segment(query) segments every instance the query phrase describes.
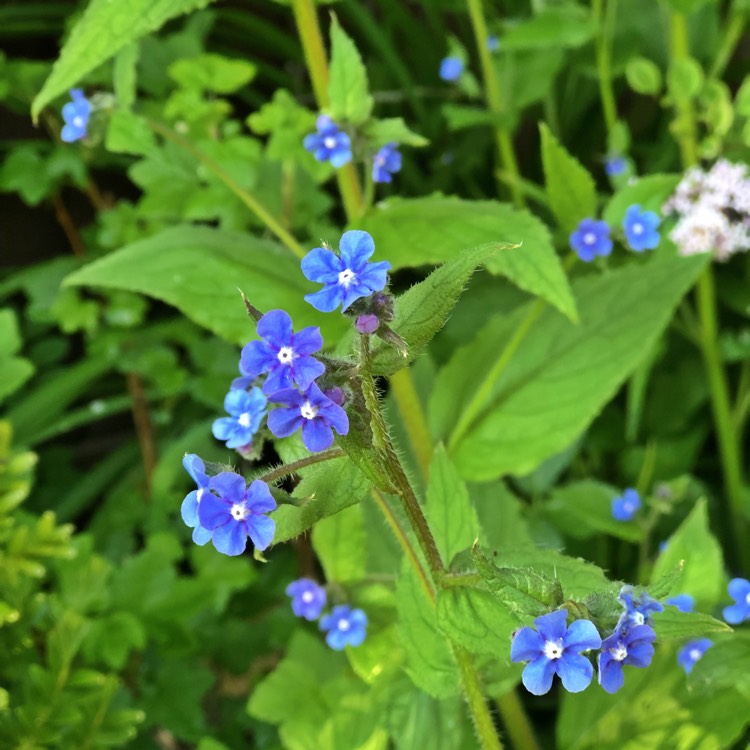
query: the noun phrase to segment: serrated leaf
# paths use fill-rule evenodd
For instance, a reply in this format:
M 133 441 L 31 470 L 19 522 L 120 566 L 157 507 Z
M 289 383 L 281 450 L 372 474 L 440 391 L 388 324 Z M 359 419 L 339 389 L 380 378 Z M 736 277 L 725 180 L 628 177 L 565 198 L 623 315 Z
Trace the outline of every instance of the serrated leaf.
M 195 57 L 180 59 L 176 61 L 169 67 L 168 74 L 178 85 L 185 89 L 194 89 L 223 94 L 234 93 L 253 79 L 256 73 L 256 65 L 243 60 L 229 58 L 213 53 L 204 53 Z
M 329 106 L 331 118 L 338 121 L 347 121 L 355 125 L 361 124 L 369 118 L 373 105 L 373 100 L 369 93 L 366 69 L 354 43 L 341 27 L 334 15 L 331 26 L 331 53 L 329 87 Z
M 554 136 L 545 124 L 540 124 L 542 156 L 546 187 L 551 209 L 555 215 L 561 228 L 567 232 L 572 232 L 582 219 L 596 217 L 596 187 L 591 175 L 564 147 Z
M 672 194 L 683 176 L 668 174 L 651 174 L 637 179 L 631 184 L 625 185 L 614 194 L 608 203 L 603 214 L 604 219 L 611 227 L 620 226 L 628 208 L 635 204 L 640 205 L 641 209 L 653 211 L 659 215 L 661 215 L 663 205 Z
M 115 153 L 124 153 L 138 155 L 147 155 L 156 152 L 158 147 L 155 136 L 144 119 L 126 110 L 118 110 L 112 113 L 108 126 L 105 144 L 108 151 Z
M 35 122 L 43 108 L 55 98 L 80 82 L 86 74 L 116 54 L 127 45 L 158 29 L 170 19 L 208 5 L 213 0 L 122 0 L 115 2 L 108 0 L 91 0 L 82 16 L 73 29 L 44 85 L 33 101 L 31 111 Z
M 679 639 L 684 640 L 702 637 L 711 633 L 726 632 L 731 632 L 731 628 L 725 623 L 707 614 L 699 612 L 682 612 L 677 607 L 667 605 L 663 612 L 655 612 L 650 615 L 649 620 L 657 635 L 658 641 L 663 641 Z
M 372 120 L 364 130 L 364 134 L 372 148 L 378 148 L 386 144 L 394 142 L 414 147 L 428 146 L 429 140 L 411 131 L 401 117 Z

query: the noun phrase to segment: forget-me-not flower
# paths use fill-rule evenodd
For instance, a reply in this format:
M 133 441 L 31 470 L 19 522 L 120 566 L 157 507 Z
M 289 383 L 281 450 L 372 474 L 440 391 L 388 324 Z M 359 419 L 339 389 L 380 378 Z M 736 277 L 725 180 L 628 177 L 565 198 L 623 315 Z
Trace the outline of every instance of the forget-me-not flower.
M 192 536 L 194 542 L 203 547 L 211 538 L 211 532 L 200 524 L 198 512 L 200 501 L 209 491 L 209 478 L 205 471 L 205 464 L 196 454 L 186 454 L 183 459 L 183 466 L 197 485 L 197 489 L 192 491 L 184 498 L 181 508 L 181 516 L 186 525 L 194 530 Z
M 440 66 L 439 75 L 442 80 L 449 82 L 454 82 L 459 79 L 464 69 L 464 63 L 461 58 L 454 56 L 450 56 L 442 59 Z
M 283 310 L 272 310 L 261 317 L 257 325 L 257 331 L 263 341 L 252 341 L 243 348 L 240 361 L 240 371 L 246 376 L 252 378 L 267 372 L 268 376 L 263 385 L 263 392 L 269 394 L 285 389 L 291 388 L 296 384 L 300 389 L 304 390 L 325 371 L 325 366 L 311 355 L 322 348 L 323 342 L 319 327 L 307 327 L 294 334 L 291 316 Z
M 690 594 L 680 594 L 666 599 L 665 604 L 677 607 L 678 610 L 685 613 L 693 612 L 695 607 L 695 600 Z
M 610 230 L 606 222 L 589 218 L 581 220 L 578 226 L 571 234 L 569 239 L 571 247 L 582 261 L 589 262 L 598 256 L 608 256 L 611 252 L 613 245 L 610 236 Z
M 713 644 L 711 640 L 706 638 L 691 640 L 683 646 L 678 653 L 677 658 L 677 662 L 684 670 L 686 674 L 690 674 L 695 664 L 702 658 L 705 653 Z
M 735 578 L 730 581 L 728 588 L 729 595 L 735 600 L 735 604 L 729 606 L 724 608 L 723 613 L 724 619 L 731 624 L 739 624 L 750 618 L 750 581 L 743 578 Z
M 500 44 L 499 37 L 495 34 L 490 34 L 487 39 L 487 47 L 488 51 L 493 52 L 493 53 L 499 50 Z
M 641 506 L 641 501 L 639 493 L 634 488 L 627 488 L 622 495 L 613 499 L 611 505 L 611 512 L 614 519 L 623 522 L 632 520 L 632 519 Z
M 617 630 L 602 642 L 601 651 L 598 657 L 598 681 L 607 693 L 616 693 L 624 684 L 623 665 L 630 665 L 641 668 L 647 667 L 651 662 L 654 652 L 653 642 L 657 638 L 654 631 L 650 626 L 643 624 Z
M 665 609 L 660 602 L 645 592 L 636 593 L 634 587 L 630 585 L 623 585 L 620 590 L 618 597 L 618 601 L 623 605 L 625 611 L 620 618 L 617 629 L 628 626 L 642 625 L 648 622 L 649 616 L 655 612 L 661 612 Z
M 349 135 L 343 131 L 326 115 L 320 115 L 316 121 L 317 132 L 307 135 L 303 142 L 305 149 L 311 152 L 318 161 L 328 161 L 336 168 L 342 167 L 352 159 L 351 142 Z
M 322 631 L 327 632 L 326 641 L 333 650 L 342 650 L 348 645 L 356 648 L 365 640 L 368 621 L 366 614 L 360 609 L 354 609 L 345 604 L 334 607 L 332 611 L 321 618 L 319 626 Z
M 249 391 L 233 389 L 226 395 L 224 402 L 224 408 L 230 416 L 217 419 L 213 422 L 212 430 L 214 437 L 225 442 L 227 448 L 240 448 L 251 443 L 252 439 L 259 427 L 266 410 L 267 398 L 259 388 L 255 387 Z
M 660 219 L 654 211 L 642 211 L 639 205 L 632 205 L 627 210 L 623 222 L 623 226 L 628 243 L 634 251 L 639 252 L 656 248 L 661 240 L 658 230 Z
M 593 622 L 579 619 L 566 628 L 567 611 L 559 610 L 535 619 L 536 630 L 530 627 L 521 628 L 513 638 L 511 649 L 511 662 L 528 662 L 522 674 L 523 685 L 534 695 L 546 694 L 551 688 L 554 674 L 559 674 L 564 688 L 570 692 L 580 692 L 590 684 L 593 676 L 593 664 L 580 652 L 592 649 L 598 649 L 603 642 Z
M 375 250 L 375 245 L 372 238 L 366 231 L 352 230 L 343 233 L 339 246 L 339 255 L 326 248 L 315 248 L 309 252 L 301 262 L 301 268 L 307 279 L 324 285 L 323 289 L 311 294 L 305 295 L 305 300 L 322 312 L 331 312 L 341 304 L 342 313 L 355 301 L 383 289 L 387 282 L 387 272 L 391 266 L 388 261 L 368 263 Z
M 340 435 L 348 434 L 349 426 L 348 417 L 344 409 L 324 394 L 316 384 L 312 383 L 306 392 L 290 389 L 275 393 L 272 397 L 272 401 L 285 405 L 271 410 L 268 416 L 268 427 L 276 437 L 287 437 L 301 428 L 303 444 L 310 452 L 317 452 L 330 448 L 334 439 L 332 428 Z
M 398 148 L 396 143 L 388 143 L 380 148 L 373 158 L 373 166 L 372 171 L 373 181 L 377 183 L 388 183 L 392 182 L 392 175 L 400 171 L 402 166 L 402 156 Z
M 293 598 L 291 603 L 294 614 L 298 617 L 302 617 L 310 622 L 318 619 L 326 603 L 326 593 L 325 589 L 312 579 L 306 578 L 301 578 L 290 583 L 286 588 L 286 594 Z
M 627 164 L 623 156 L 617 155 L 609 156 L 605 161 L 605 173 L 609 176 L 617 176 L 625 172 Z
M 91 104 L 81 89 L 71 89 L 70 94 L 72 100 L 64 105 L 62 109 L 62 116 L 65 123 L 61 132 L 61 139 L 65 142 L 73 142 L 84 138 L 87 134 L 87 128 L 92 108 Z
M 239 555 L 245 550 L 248 535 L 257 550 L 262 551 L 271 544 L 275 531 L 275 521 L 265 515 L 276 508 L 276 503 L 267 485 L 259 480 L 254 480 L 248 488 L 243 477 L 233 472 L 223 472 L 211 478 L 209 486 L 212 492 L 204 495 L 198 507 L 198 514 L 201 525 L 212 531 L 212 543 L 219 552 L 231 556 Z

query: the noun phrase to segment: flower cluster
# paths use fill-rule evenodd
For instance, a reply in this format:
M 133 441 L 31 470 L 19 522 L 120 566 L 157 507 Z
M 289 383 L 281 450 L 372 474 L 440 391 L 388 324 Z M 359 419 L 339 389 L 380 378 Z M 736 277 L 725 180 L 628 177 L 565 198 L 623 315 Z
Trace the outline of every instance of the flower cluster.
M 310 578 L 301 578 L 287 585 L 286 592 L 292 599 L 292 609 L 295 615 L 310 621 L 320 620 L 319 624 L 320 630 L 326 632 L 326 643 L 335 650 L 342 650 L 348 645 L 354 647 L 361 645 L 365 639 L 368 620 L 364 611 L 344 605 L 337 605 L 327 614 L 321 616 L 327 600 L 325 589 Z
M 65 123 L 61 132 L 61 140 L 68 143 L 77 141 L 86 137 L 88 124 L 92 109 L 91 103 L 80 89 L 73 89 L 70 91 L 71 101 L 65 104 L 62 109 L 62 116 Z
M 522 682 L 528 691 L 538 696 L 549 692 L 555 673 L 559 676 L 564 688 L 570 692 L 580 692 L 587 688 L 593 679 L 594 669 L 590 660 L 583 652 L 598 650 L 597 660 L 598 682 L 609 693 L 616 693 L 624 684 L 623 666 L 628 665 L 640 668 L 648 667 L 653 657 L 656 634 L 647 623 L 649 613 L 663 609 L 662 605 L 644 593 L 636 596 L 633 587 L 624 586 L 618 598 L 625 608 L 614 630 L 607 638 L 603 639 L 592 621 L 580 618 L 567 626 L 567 610 L 558 610 L 536 618 L 535 628 L 525 627 L 515 633 L 511 647 L 511 662 L 527 662 L 522 675 Z
M 611 505 L 611 512 L 614 519 L 623 522 L 631 521 L 641 506 L 641 501 L 639 493 L 634 488 L 627 488 L 622 495 L 613 499 Z
M 746 252 L 750 246 L 750 178 L 746 164 L 733 164 L 723 159 L 718 161 L 707 171 L 697 167 L 689 169 L 662 210 L 666 213 L 677 215 L 678 219 L 670 234 L 680 253 L 686 256 L 702 253 L 713 253 L 716 260 L 724 261 L 739 252 Z

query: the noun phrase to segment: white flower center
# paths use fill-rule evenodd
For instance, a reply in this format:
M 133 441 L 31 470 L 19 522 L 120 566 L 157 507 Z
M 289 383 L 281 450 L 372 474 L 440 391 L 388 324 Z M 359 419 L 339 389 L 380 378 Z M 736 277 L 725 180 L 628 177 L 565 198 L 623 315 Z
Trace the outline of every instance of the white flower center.
M 337 624 L 337 629 L 340 631 L 348 631 L 350 628 L 350 623 L 347 619 L 341 618 Z
M 545 656 L 550 660 L 558 659 L 562 656 L 564 649 L 561 639 L 557 641 L 546 641 L 543 651 Z
M 631 616 L 631 620 L 637 625 L 641 625 L 645 623 L 645 618 L 644 614 L 636 610 Z
M 205 492 L 205 489 L 200 488 L 197 492 L 196 500 L 199 504 Z
M 324 139 L 324 146 L 328 149 L 333 149 L 336 145 L 336 141 L 335 137 L 331 136 L 329 136 Z
M 246 412 L 241 414 L 238 420 L 239 425 L 246 428 L 250 427 L 251 421 L 251 416 L 249 412 Z
M 624 506 L 623 506 L 625 510 L 628 514 L 634 513 L 637 509 L 636 505 L 634 502 L 630 501 L 625 501 Z
M 355 273 L 351 270 L 347 268 L 339 273 L 338 278 L 338 284 L 346 288 L 350 285 L 355 278 Z
M 233 518 L 237 521 L 241 521 L 245 519 L 249 515 L 248 510 L 244 504 L 235 503 L 232 507 L 230 511 Z
M 385 159 L 382 155 L 378 154 L 377 154 L 374 159 L 375 164 L 379 166 L 381 166 L 385 164 Z
M 583 241 L 586 245 L 593 245 L 596 241 L 596 235 L 592 232 L 588 232 L 584 234 Z
M 293 361 L 294 355 L 294 350 L 290 347 L 281 347 L 277 355 L 278 360 L 283 364 L 289 364 Z
M 701 651 L 697 648 L 693 648 L 687 653 L 691 661 L 696 662 L 701 659 L 703 655 Z
M 308 420 L 312 420 L 316 417 L 318 412 L 318 408 L 314 406 L 308 401 L 305 401 L 300 408 L 300 413 L 302 417 Z
M 622 642 L 618 642 L 615 648 L 609 649 L 611 656 L 617 661 L 622 661 L 626 658 L 628 654 L 627 649 Z
M 632 232 L 636 235 L 640 235 L 643 233 L 644 229 L 643 225 L 640 223 L 635 223 L 632 227 Z
M 312 592 L 308 591 L 305 591 L 301 596 L 302 601 L 306 603 L 308 603 L 312 602 L 314 597 L 313 596 Z
M 73 119 L 73 123 L 72 123 L 75 127 L 80 128 L 84 127 L 84 120 L 80 115 L 76 115 Z

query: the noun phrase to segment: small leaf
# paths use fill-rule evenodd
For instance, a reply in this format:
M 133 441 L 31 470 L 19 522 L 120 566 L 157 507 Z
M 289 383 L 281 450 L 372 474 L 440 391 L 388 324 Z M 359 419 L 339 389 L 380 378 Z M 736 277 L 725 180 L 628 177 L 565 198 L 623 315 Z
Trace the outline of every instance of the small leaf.
M 657 634 L 657 640 L 664 641 L 678 639 L 684 640 L 701 637 L 711 633 L 722 632 L 731 632 L 731 628 L 727 624 L 701 612 L 682 612 L 676 607 L 667 605 L 663 612 L 656 612 L 650 615 L 650 622 Z
M 692 99 L 696 97 L 702 88 L 704 80 L 704 73 L 699 63 L 694 58 L 678 58 L 671 62 L 667 75 L 667 83 L 669 92 L 678 99 Z
M 155 136 L 144 119 L 126 110 L 118 110 L 113 113 L 108 126 L 105 145 L 108 151 L 115 153 L 123 153 L 139 155 L 148 155 L 156 152 L 158 148 Z
M 361 124 L 369 118 L 373 105 L 373 100 L 369 93 L 366 69 L 354 43 L 341 27 L 334 15 L 331 26 L 331 52 L 329 90 L 329 105 L 331 117 L 337 121 L 346 121 L 356 125 Z
M 663 84 L 661 72 L 654 62 L 644 57 L 637 56 L 630 59 L 627 63 L 625 71 L 627 81 L 631 88 L 638 93 L 646 95 L 657 95 L 661 90 Z
M 420 147 L 428 145 L 429 141 L 422 136 L 415 133 L 409 129 L 401 117 L 370 121 L 364 130 L 364 135 L 372 147 L 377 148 L 391 142 L 415 147 Z

